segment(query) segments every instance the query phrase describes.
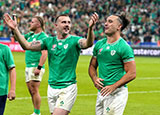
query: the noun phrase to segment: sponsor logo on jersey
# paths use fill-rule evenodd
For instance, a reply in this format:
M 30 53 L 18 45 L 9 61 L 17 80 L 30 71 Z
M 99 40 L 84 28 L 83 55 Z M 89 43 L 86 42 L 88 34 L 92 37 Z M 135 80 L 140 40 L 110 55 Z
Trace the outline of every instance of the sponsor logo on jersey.
M 102 48 L 101 48 L 98 53 L 99 54 L 101 54 L 101 51 L 104 49 Z
M 31 37 L 28 37 L 30 38 L 27 38 L 28 41 Z
M 106 49 L 110 49 L 109 45 L 108 47 L 107 45 Z
M 56 44 L 55 44 L 51 47 L 54 48 L 56 47 Z
M 34 37 L 33 41 L 37 41 L 36 40 Z
M 112 56 L 115 55 L 116 51 L 115 50 L 111 50 L 111 54 Z
M 65 44 L 64 47 L 64 49 L 67 49 L 68 48 L 68 44 Z
M 57 44 L 52 45 L 52 49 L 50 50 L 55 50 L 53 49 L 57 46 L 56 45 Z
M 61 41 L 60 43 L 59 41 L 58 45 L 62 45 Z
M 31 63 L 31 65 L 35 65 L 35 63 Z

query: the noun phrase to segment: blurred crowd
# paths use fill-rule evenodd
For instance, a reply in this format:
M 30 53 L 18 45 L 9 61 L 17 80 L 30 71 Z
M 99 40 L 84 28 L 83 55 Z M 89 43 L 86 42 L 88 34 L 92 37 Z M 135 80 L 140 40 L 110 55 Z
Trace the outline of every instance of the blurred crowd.
M 72 29 L 71 34 L 75 34 L 81 36 L 86 37 L 87 30 L 88 26 L 89 17 L 92 13 L 97 12 L 99 15 L 99 20 L 95 28 L 96 41 L 97 40 L 101 39 L 105 36 L 104 31 L 104 24 L 107 17 L 108 16 L 119 12 L 124 11 L 128 13 L 128 18 L 132 21 L 127 29 L 123 31 L 123 37 L 130 42 L 130 43 L 135 45 L 141 42 L 157 42 L 160 38 L 160 0 L 2 0 L 4 1 L 0 1 L 0 37 L 8 37 L 12 36 L 11 31 L 5 24 L 2 18 L 4 13 L 8 12 L 10 14 L 16 14 L 18 20 L 19 28 L 23 34 L 28 33 L 28 23 L 33 16 L 38 15 L 43 17 L 45 21 L 46 28 L 45 31 L 48 35 L 55 36 L 56 32 L 54 28 L 54 23 L 55 17 L 59 15 L 60 14 L 65 14 L 65 13 L 69 14 L 72 20 Z

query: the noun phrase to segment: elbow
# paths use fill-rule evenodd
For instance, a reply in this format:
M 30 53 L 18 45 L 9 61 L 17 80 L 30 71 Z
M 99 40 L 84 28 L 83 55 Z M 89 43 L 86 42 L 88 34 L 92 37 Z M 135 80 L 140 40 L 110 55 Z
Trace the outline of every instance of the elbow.
M 91 66 L 89 66 L 88 71 L 89 76 L 91 76 Z
M 93 45 L 93 42 L 89 44 L 86 46 L 91 47 Z
M 25 50 L 30 50 L 29 46 L 23 46 L 21 47 Z
M 23 46 L 21 47 L 25 50 L 27 50 L 27 47 Z
M 130 79 L 134 80 L 136 77 L 136 72 L 133 72 L 132 74 L 132 78 Z
M 88 47 L 92 47 L 93 44 L 89 44 Z

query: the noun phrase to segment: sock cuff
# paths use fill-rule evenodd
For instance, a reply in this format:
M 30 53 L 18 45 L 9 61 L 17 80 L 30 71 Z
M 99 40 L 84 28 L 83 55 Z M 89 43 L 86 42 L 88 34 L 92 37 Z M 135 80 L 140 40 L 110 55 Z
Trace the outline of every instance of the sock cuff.
M 36 114 L 40 114 L 40 110 L 38 109 L 34 109 L 34 111 Z

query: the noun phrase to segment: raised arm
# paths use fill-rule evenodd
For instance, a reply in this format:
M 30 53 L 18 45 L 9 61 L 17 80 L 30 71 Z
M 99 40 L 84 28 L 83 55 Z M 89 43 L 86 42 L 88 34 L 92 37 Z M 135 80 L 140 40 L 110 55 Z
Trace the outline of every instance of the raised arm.
M 18 28 L 16 21 L 16 17 L 14 17 L 15 19 L 15 21 L 12 19 L 8 13 L 5 13 L 3 16 L 4 20 L 10 29 L 12 29 L 12 30 L 14 34 L 15 39 L 18 41 L 24 50 L 28 50 L 39 51 L 41 50 L 41 46 L 40 42 L 37 41 L 32 43 L 27 42 L 23 35 L 21 34 Z
M 98 65 L 97 60 L 95 57 L 92 57 L 90 63 L 89 68 L 89 72 L 90 78 L 91 78 L 93 82 L 95 87 L 100 90 L 101 89 L 103 88 L 103 84 L 104 83 L 100 82 L 104 80 L 98 77 L 97 76 L 97 69 Z
M 15 68 L 11 68 L 9 71 L 10 77 L 10 82 L 11 86 L 10 84 L 10 90 L 8 94 L 8 98 L 10 101 L 15 99 L 16 95 L 15 93 L 16 85 L 16 72 Z
M 91 17 L 89 22 L 89 26 L 87 35 L 87 39 L 81 39 L 79 42 L 81 48 L 84 49 L 85 49 L 92 46 L 94 42 L 95 36 L 94 35 L 93 28 L 96 23 L 97 22 L 99 17 L 97 13 L 94 13 Z

